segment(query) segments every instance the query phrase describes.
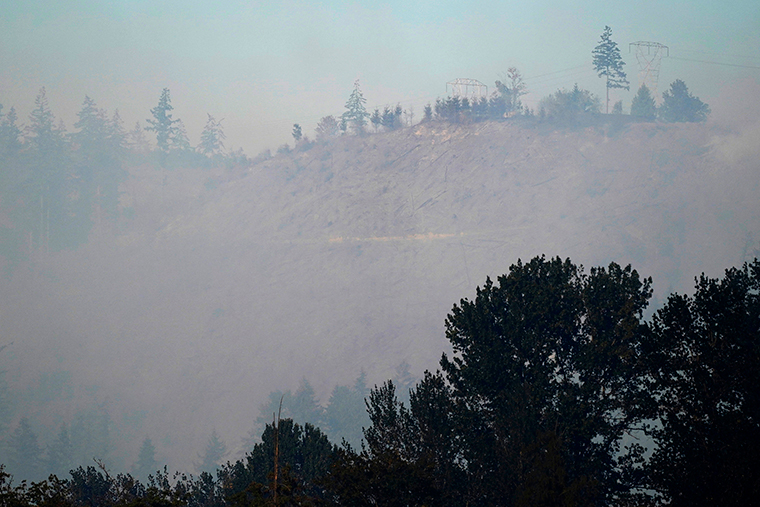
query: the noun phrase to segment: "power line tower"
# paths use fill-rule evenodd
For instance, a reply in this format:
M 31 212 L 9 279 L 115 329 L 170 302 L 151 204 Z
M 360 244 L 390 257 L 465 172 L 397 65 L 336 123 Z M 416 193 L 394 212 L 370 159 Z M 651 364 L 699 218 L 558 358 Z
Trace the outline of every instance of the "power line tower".
M 466 78 L 458 78 L 447 83 L 447 94 L 450 86 L 453 96 L 457 96 L 461 98 L 468 98 L 468 100 L 479 99 L 482 97 L 488 98 L 488 86 L 477 80 Z
M 631 52 L 631 48 L 635 46 L 635 53 L 639 68 L 639 86 L 646 85 L 649 89 L 655 99 L 658 100 L 657 88 L 661 62 L 663 57 L 669 57 L 669 47 L 656 42 L 638 41 L 629 44 L 629 53 Z

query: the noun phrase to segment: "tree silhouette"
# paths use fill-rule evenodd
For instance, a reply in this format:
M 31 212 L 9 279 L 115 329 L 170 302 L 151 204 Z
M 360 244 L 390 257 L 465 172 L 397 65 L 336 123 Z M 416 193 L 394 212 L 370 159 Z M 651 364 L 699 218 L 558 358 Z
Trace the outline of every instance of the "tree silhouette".
M 700 122 L 705 120 L 710 112 L 710 108 L 697 97 L 693 96 L 689 91 L 685 83 L 679 79 L 670 84 L 670 89 L 663 93 L 663 102 L 659 110 L 659 113 L 662 120 L 668 122 Z
M 177 135 L 177 124 L 180 120 L 172 118 L 172 109 L 170 91 L 168 88 L 164 88 L 159 99 L 158 105 L 150 110 L 153 118 L 145 120 L 150 125 L 144 129 L 156 133 L 157 145 L 161 151 L 168 152 L 171 144 Z
M 629 89 L 629 84 L 626 74 L 623 70 L 625 63 L 622 59 L 617 44 L 611 38 L 612 34 L 612 30 L 609 26 L 605 26 L 598 45 L 592 50 L 594 68 L 597 72 L 599 77 L 606 77 L 606 112 L 609 113 L 609 92 L 610 88 L 620 88 Z

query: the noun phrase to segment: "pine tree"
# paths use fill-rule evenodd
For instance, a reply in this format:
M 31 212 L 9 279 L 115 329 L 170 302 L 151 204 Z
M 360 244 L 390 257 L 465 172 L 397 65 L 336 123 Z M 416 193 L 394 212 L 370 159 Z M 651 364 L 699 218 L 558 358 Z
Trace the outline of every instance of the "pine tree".
M 145 136 L 145 129 L 143 129 L 139 122 L 136 122 L 134 128 L 127 134 L 126 141 L 131 151 L 138 153 L 144 153 L 148 152 L 150 148 L 147 140 Z
M 218 121 L 211 115 L 207 113 L 207 122 L 201 134 L 201 141 L 199 145 L 199 149 L 203 154 L 208 156 L 221 153 L 225 147 L 223 142 L 226 137 L 222 128 L 221 123 L 223 119 Z
M 653 97 L 650 92 L 649 88 L 644 84 L 642 84 L 632 102 L 631 107 L 631 116 L 639 117 L 650 120 L 654 120 L 656 113 L 656 105 Z
M 170 89 L 164 88 L 159 99 L 159 104 L 150 110 L 154 118 L 146 120 L 149 125 L 145 130 L 156 132 L 157 144 L 158 148 L 164 152 L 168 152 L 177 134 L 177 127 L 175 124 L 180 120 L 172 118 L 172 113 L 173 107 L 171 104 Z
M 20 421 L 10 440 L 9 459 L 9 470 L 20 480 L 40 480 L 42 473 L 42 449 L 39 444 L 37 434 L 33 431 L 30 421 L 24 416 Z
M 17 124 L 18 118 L 15 107 L 11 107 L 7 114 L 0 120 L 0 156 L 12 156 L 19 152 L 21 146 L 20 139 L 22 132 L 20 128 Z
M 172 140 L 172 147 L 173 147 L 180 151 L 189 151 L 192 149 L 186 129 L 183 120 L 177 120 L 174 138 Z
M 599 43 L 592 52 L 594 69 L 597 71 L 599 77 L 605 77 L 607 94 L 606 105 L 606 112 L 609 113 L 609 88 L 620 88 L 629 89 L 629 84 L 626 74 L 623 70 L 625 63 L 621 58 L 620 51 L 616 43 L 611 39 L 612 29 L 606 25 Z
M 296 143 L 297 143 L 301 140 L 302 136 L 302 129 L 300 125 L 296 123 L 296 124 L 293 125 L 292 135 Z
M 68 472 L 74 468 L 73 453 L 73 449 L 67 424 L 65 422 L 61 424 L 59 433 L 56 439 L 52 444 L 48 446 L 48 456 L 47 465 L 49 473 L 64 477 Z
M 354 88 L 345 106 L 346 110 L 341 117 L 344 124 L 352 129 L 355 133 L 359 134 L 363 133 L 369 115 L 365 109 L 366 100 L 361 92 L 358 78 L 354 84 Z
M 148 476 L 155 473 L 160 466 L 155 458 L 155 447 L 149 437 L 146 437 L 143 441 L 141 448 L 139 452 L 138 459 L 132 467 L 132 471 L 135 477 L 143 481 L 147 480 Z
M 218 434 L 214 428 L 205 448 L 203 455 L 199 455 L 201 462 L 195 466 L 200 474 L 204 472 L 214 475 L 217 469 L 222 463 L 227 454 L 227 448 L 225 443 L 220 439 Z

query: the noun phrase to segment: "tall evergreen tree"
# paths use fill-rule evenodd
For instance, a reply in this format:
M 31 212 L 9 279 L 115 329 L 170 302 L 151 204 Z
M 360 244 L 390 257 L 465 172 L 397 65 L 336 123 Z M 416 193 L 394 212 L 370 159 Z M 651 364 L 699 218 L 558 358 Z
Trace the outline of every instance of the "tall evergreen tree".
M 43 472 L 43 451 L 38 441 L 37 434 L 33 431 L 30 421 L 25 417 L 20 420 L 19 424 L 11 437 L 9 447 L 9 469 L 14 476 L 21 480 L 38 480 L 42 478 Z
M 67 207 L 67 196 L 76 195 L 76 189 L 70 187 L 76 181 L 71 178 L 65 128 L 62 123 L 55 125 L 55 118 L 48 104 L 46 89 L 42 87 L 35 99 L 35 107 L 29 115 L 29 124 L 26 128 L 26 139 L 29 146 L 28 166 L 23 178 L 21 193 L 24 199 L 24 211 L 20 221 L 29 232 L 33 242 L 32 246 L 38 251 L 44 252 L 64 246 L 66 242 L 66 222 L 69 217 Z
M 75 466 L 73 458 L 73 450 L 68 428 L 65 422 L 60 425 L 60 430 L 54 442 L 48 446 L 47 473 L 54 474 L 60 477 L 65 477 Z
M 0 121 L 0 156 L 10 157 L 15 155 L 20 151 L 21 145 L 20 140 L 22 133 L 21 127 L 17 124 L 18 118 L 15 107 L 11 107 Z
M 605 77 L 606 81 L 606 91 L 607 95 L 606 104 L 606 113 L 609 113 L 609 92 L 610 88 L 620 88 L 629 89 L 629 84 L 626 74 L 623 70 L 625 63 L 622 59 L 618 45 L 612 39 L 612 30 L 609 26 L 605 26 L 598 45 L 592 50 L 594 68 L 597 72 L 599 77 Z
M 140 481 L 147 481 L 148 476 L 156 473 L 159 467 L 159 465 L 155 455 L 156 450 L 150 438 L 146 437 L 143 441 L 139 452 L 137 460 L 132 467 L 132 472 Z
M 366 110 L 366 100 L 361 91 L 358 78 L 354 83 L 354 87 L 345 105 L 346 110 L 341 117 L 344 124 L 351 128 L 355 133 L 359 134 L 363 133 L 369 115 Z
M 227 454 L 227 448 L 225 443 L 220 439 L 218 434 L 214 428 L 202 455 L 198 455 L 201 460 L 196 466 L 199 473 L 205 472 L 214 475 L 216 471 L 223 463 L 223 461 Z
M 170 91 L 168 88 L 164 88 L 159 99 L 158 105 L 150 110 L 153 118 L 145 120 L 150 125 L 144 129 L 156 133 L 157 146 L 161 150 L 165 152 L 169 151 L 177 135 L 177 124 L 179 120 L 172 117 L 172 109 Z

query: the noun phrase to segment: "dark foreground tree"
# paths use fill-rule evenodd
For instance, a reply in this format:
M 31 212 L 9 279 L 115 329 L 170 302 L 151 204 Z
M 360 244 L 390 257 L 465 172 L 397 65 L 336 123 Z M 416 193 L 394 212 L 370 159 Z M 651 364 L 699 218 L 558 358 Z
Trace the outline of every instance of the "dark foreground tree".
M 670 84 L 670 89 L 663 93 L 663 102 L 659 110 L 659 115 L 662 120 L 668 122 L 700 122 L 705 120 L 710 112 L 710 108 L 697 97 L 693 96 L 689 91 L 685 83 L 679 79 Z
M 641 280 L 635 270 L 612 264 L 607 268 L 593 268 L 587 276 L 570 261 L 538 258 L 511 266 L 509 274 L 499 277 L 497 286 L 488 279 L 474 301 L 461 300 L 446 320 L 447 336 L 453 347 L 453 357 L 443 356 L 441 366 L 450 383 L 459 418 L 469 428 L 461 434 L 465 462 L 472 501 L 489 504 L 516 504 L 535 505 L 544 501 L 535 495 L 549 495 L 553 502 L 604 503 L 625 492 L 616 458 L 624 431 L 633 423 L 627 409 L 628 400 L 636 394 L 636 385 L 630 382 L 640 331 L 640 318 L 651 294 L 649 279 Z
M 647 468 L 649 483 L 644 485 L 659 492 L 663 497 L 663 502 L 673 506 L 708 505 L 740 506 L 754 504 L 760 495 L 760 367 L 760 263 L 756 258 L 751 264 L 727 270 L 722 280 L 701 276 L 697 281 L 694 297 L 674 294 L 656 314 L 651 325 L 651 334 L 645 344 L 651 395 L 650 417 L 662 423 L 653 430 L 656 446 Z
M 262 435 L 262 439 L 243 460 L 224 466 L 219 473 L 225 490 L 229 496 L 234 496 L 241 505 L 257 505 L 257 501 L 271 500 L 274 492 L 273 478 L 269 475 L 274 471 L 276 442 L 278 451 L 278 464 L 283 480 L 277 487 L 287 487 L 291 491 L 283 493 L 295 495 L 301 498 L 323 496 L 323 489 L 315 483 L 317 479 L 327 474 L 333 461 L 336 449 L 319 429 L 308 423 L 301 425 L 294 423 L 292 419 L 281 419 L 277 425 L 267 424 Z
M 357 454 L 344 451 L 331 477 L 340 503 L 359 505 L 561 505 L 605 505 L 621 500 L 628 495 L 627 466 L 632 461 L 621 447 L 622 436 L 637 425 L 637 400 L 643 385 L 634 379 L 643 327 L 641 317 L 651 295 L 650 279 L 643 279 L 629 267 L 593 268 L 588 274 L 568 260 L 538 258 L 526 264 L 519 262 L 494 283 L 488 279 L 473 301 L 463 300 L 449 314 L 445 327 L 454 352 L 441 358 L 442 373 L 427 373 L 410 395 L 409 409 L 398 402 L 392 382 L 372 390 L 367 407 L 373 425 L 365 430 L 367 447 Z

